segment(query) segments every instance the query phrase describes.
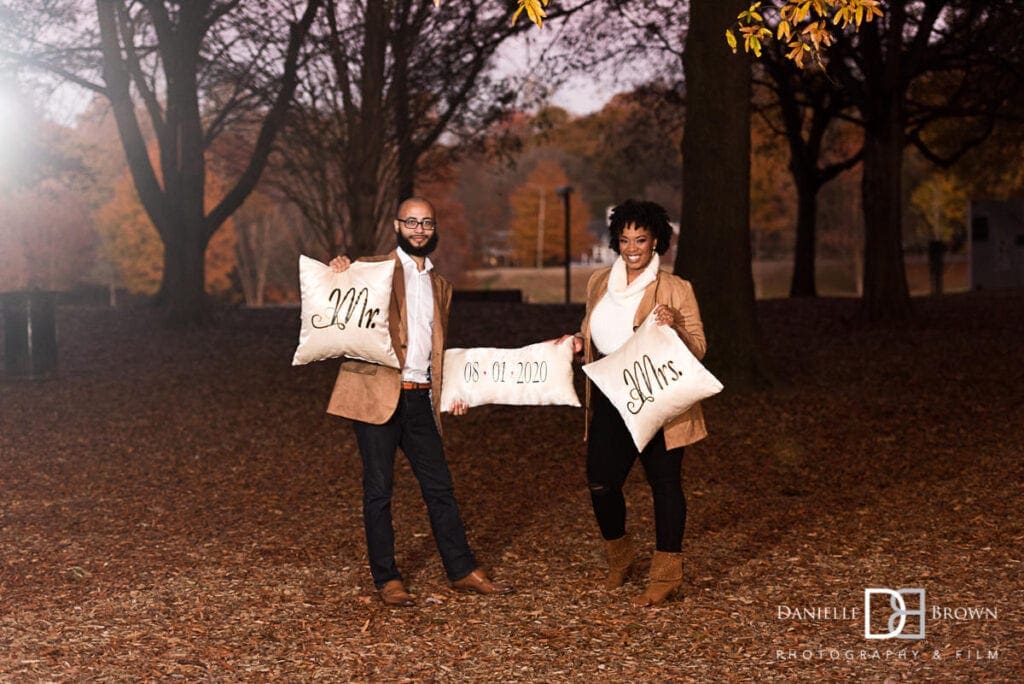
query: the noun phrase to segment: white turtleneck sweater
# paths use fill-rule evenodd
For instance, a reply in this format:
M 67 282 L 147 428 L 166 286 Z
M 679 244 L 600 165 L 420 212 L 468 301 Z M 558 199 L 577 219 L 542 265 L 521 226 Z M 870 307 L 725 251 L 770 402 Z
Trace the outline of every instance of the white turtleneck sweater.
M 626 264 L 620 255 L 611 267 L 606 294 L 599 300 L 590 317 L 591 338 L 598 351 L 604 356 L 614 352 L 631 337 L 634 331 L 633 325 L 636 312 L 646 287 L 656 280 L 660 262 L 659 255 L 655 253 L 647 267 L 631 283 L 627 284 Z

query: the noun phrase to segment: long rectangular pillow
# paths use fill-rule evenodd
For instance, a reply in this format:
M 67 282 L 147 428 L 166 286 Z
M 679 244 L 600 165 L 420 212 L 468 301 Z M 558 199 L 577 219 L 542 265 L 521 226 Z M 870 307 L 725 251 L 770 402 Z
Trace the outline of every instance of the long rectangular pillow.
M 452 348 L 445 352 L 441 402 L 441 411 L 450 411 L 455 401 L 460 400 L 472 407 L 488 404 L 523 405 L 558 405 L 581 406 L 573 385 L 572 340 L 568 339 L 561 344 L 549 341 L 518 348 Z

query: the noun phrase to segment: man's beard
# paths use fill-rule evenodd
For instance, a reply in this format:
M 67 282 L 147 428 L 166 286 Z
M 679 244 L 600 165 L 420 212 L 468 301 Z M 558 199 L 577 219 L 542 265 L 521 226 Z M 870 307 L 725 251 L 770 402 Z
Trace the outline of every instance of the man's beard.
M 435 231 L 421 247 L 417 247 L 410 242 L 400 231 L 396 231 L 396 235 L 398 244 L 406 253 L 412 256 L 425 257 L 429 255 L 436 249 L 438 242 L 438 233 Z

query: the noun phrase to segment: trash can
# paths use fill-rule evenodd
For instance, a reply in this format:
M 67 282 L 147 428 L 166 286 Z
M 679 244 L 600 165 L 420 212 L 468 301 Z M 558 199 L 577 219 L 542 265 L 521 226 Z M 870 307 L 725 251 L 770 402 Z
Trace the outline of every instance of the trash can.
M 49 291 L 21 291 L 1 294 L 4 328 L 5 373 L 8 377 L 36 379 L 45 377 L 55 372 L 57 359 L 55 312 L 56 293 Z

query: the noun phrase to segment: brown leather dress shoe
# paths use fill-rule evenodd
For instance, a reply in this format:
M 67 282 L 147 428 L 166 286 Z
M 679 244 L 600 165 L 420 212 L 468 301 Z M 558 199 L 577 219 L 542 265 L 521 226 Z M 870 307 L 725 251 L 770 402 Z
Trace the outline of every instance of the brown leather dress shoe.
M 473 592 L 485 595 L 503 595 L 512 593 L 515 591 L 514 587 L 508 584 L 499 582 L 495 582 L 489 579 L 482 569 L 478 568 L 464 577 L 454 581 L 451 584 L 452 588 L 461 592 Z
M 407 607 L 415 606 L 415 602 L 413 598 L 405 589 L 401 580 L 390 580 L 379 591 L 380 596 L 383 603 L 390 606 Z

